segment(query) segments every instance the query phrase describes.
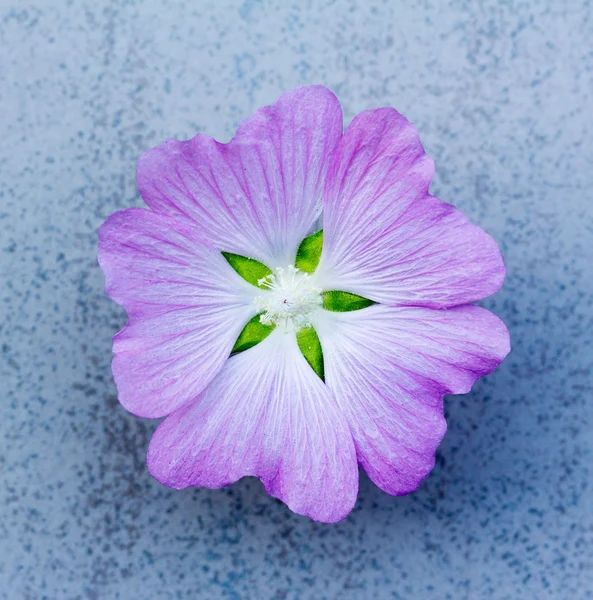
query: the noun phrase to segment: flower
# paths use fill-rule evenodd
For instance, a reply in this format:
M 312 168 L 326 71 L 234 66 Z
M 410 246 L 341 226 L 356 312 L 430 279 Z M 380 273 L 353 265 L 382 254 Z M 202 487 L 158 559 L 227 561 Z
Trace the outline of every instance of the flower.
M 467 393 L 478 378 L 493 371 L 509 351 L 509 333 L 500 319 L 472 303 L 496 292 L 503 283 L 505 268 L 496 242 L 451 205 L 431 196 L 428 189 L 435 170 L 412 123 L 392 108 L 383 108 L 359 113 L 344 133 L 340 104 L 328 88 L 313 86 L 292 90 L 242 123 L 231 143 L 221 144 L 201 133 L 189 141 L 169 140 L 141 156 L 137 174 L 139 191 L 150 210 L 132 208 L 112 214 L 100 229 L 99 262 L 105 273 L 107 294 L 126 309 L 130 321 L 114 338 L 113 372 L 122 405 L 141 417 L 164 417 L 148 448 L 147 465 L 155 479 L 178 490 L 192 485 L 218 489 L 248 475 L 260 478 L 269 494 L 284 501 L 293 511 L 323 522 L 336 522 L 350 513 L 357 497 L 359 463 L 373 482 L 390 495 L 411 493 L 433 468 L 435 452 L 445 432 L 443 394 Z

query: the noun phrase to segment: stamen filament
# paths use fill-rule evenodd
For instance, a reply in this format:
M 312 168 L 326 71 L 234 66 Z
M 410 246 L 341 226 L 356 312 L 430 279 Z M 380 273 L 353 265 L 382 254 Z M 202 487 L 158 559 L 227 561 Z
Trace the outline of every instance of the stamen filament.
M 260 322 L 267 325 L 275 325 L 282 328 L 285 332 L 298 331 L 311 325 L 310 317 L 313 312 L 321 307 L 322 303 L 321 290 L 315 287 L 309 274 L 301 271 L 292 264 L 285 268 L 277 267 L 274 273 L 266 276 L 258 280 L 258 285 L 266 292 L 255 299 L 258 312 L 261 312 Z

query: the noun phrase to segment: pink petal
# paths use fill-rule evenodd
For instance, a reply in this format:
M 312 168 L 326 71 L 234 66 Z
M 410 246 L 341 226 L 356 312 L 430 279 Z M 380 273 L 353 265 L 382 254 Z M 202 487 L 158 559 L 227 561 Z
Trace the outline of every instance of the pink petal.
M 246 282 L 234 271 L 219 252 L 201 245 L 193 227 L 143 209 L 128 209 L 111 215 L 100 229 L 99 262 L 106 275 L 106 293 L 125 308 L 129 316 L 129 323 L 114 339 L 113 371 L 121 402 L 131 413 L 147 417 L 164 416 L 196 397 L 213 378 L 223 365 L 245 323 L 255 314 L 253 299 L 257 289 Z
M 421 308 L 400 308 L 375 305 L 363 310 L 345 313 L 323 313 L 315 322 L 324 353 L 326 383 L 333 392 L 349 423 L 355 442 L 359 462 L 373 481 L 387 493 L 398 495 L 412 492 L 433 468 L 435 452 L 446 430 L 442 404 L 444 393 L 467 393 L 477 378 L 492 372 L 510 350 L 508 331 L 500 319 L 482 308 L 469 305 L 446 310 L 436 310 Z
M 485 297 L 500 289 L 505 275 L 505 268 L 496 242 L 481 229 L 471 224 L 461 212 L 428 194 L 429 185 L 434 173 L 433 162 L 424 152 L 415 127 L 395 110 L 386 108 L 361 113 L 352 121 L 334 154 L 327 178 L 324 201 L 324 245 L 319 274 L 329 288 L 349 291 L 385 304 L 425 306 L 439 308 L 468 303 Z
M 271 267 L 284 266 L 294 261 L 298 245 L 311 230 L 321 212 L 322 192 L 330 156 L 342 133 L 342 112 L 336 97 L 326 88 L 319 86 L 297 88 L 283 95 L 271 106 L 262 108 L 239 126 L 236 136 L 227 144 L 220 144 L 208 136 L 200 134 L 188 141 L 169 140 L 144 154 L 138 165 L 138 187 L 146 203 L 157 212 L 187 219 L 197 224 L 205 237 L 218 249 L 255 258 Z
M 260 344 L 231 358 L 217 377 L 194 404 L 183 408 L 167 418 L 156 431 L 148 450 L 148 467 L 153 476 L 165 485 L 179 489 L 191 486 L 216 488 L 228 485 L 247 475 L 259 477 L 269 494 L 282 500 L 295 512 L 323 522 L 335 522 L 345 517 L 354 506 L 358 485 L 358 472 L 353 441 L 347 424 L 330 392 L 304 359 L 297 346 L 295 336 L 276 330 Z

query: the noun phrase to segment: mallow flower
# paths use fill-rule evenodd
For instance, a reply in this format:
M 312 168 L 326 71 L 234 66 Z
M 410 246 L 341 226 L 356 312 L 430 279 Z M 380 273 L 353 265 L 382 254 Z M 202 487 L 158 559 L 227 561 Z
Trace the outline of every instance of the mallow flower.
M 114 338 L 112 367 L 121 404 L 136 416 L 164 419 L 153 436 L 146 456 L 150 473 L 160 482 L 173 488 L 226 486 L 247 475 L 260 478 L 269 494 L 280 499 L 293 511 L 319 521 L 336 522 L 348 515 L 356 501 L 360 465 L 373 482 L 390 495 L 413 492 L 434 466 L 435 451 L 446 431 L 442 396 L 468 392 L 476 379 L 493 371 L 509 351 L 509 335 L 501 319 L 472 303 L 495 293 L 503 283 L 505 268 L 496 242 L 451 205 L 429 194 L 434 162 L 425 154 L 415 127 L 392 107 L 369 110 L 357 115 L 344 132 L 340 103 L 327 88 L 315 86 L 294 89 L 241 123 L 234 138 L 225 145 L 202 133 L 187 141 L 169 140 L 140 157 L 137 174 L 139 190 L 149 209 L 131 208 L 111 215 L 100 229 L 99 262 L 106 275 L 106 293 L 126 309 L 130 321 Z

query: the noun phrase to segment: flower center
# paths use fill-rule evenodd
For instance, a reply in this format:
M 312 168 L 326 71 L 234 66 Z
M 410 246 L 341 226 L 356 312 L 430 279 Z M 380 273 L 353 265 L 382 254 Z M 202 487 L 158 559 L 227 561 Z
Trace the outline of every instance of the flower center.
M 281 326 L 287 332 L 293 331 L 297 332 L 301 329 L 311 325 L 310 314 L 322 305 L 321 290 L 315 287 L 309 275 L 290 265 L 285 269 L 280 267 L 276 268 L 276 272 L 258 280 L 258 284 L 268 291 L 255 298 L 257 309 L 261 313 L 260 320 L 262 324 Z

